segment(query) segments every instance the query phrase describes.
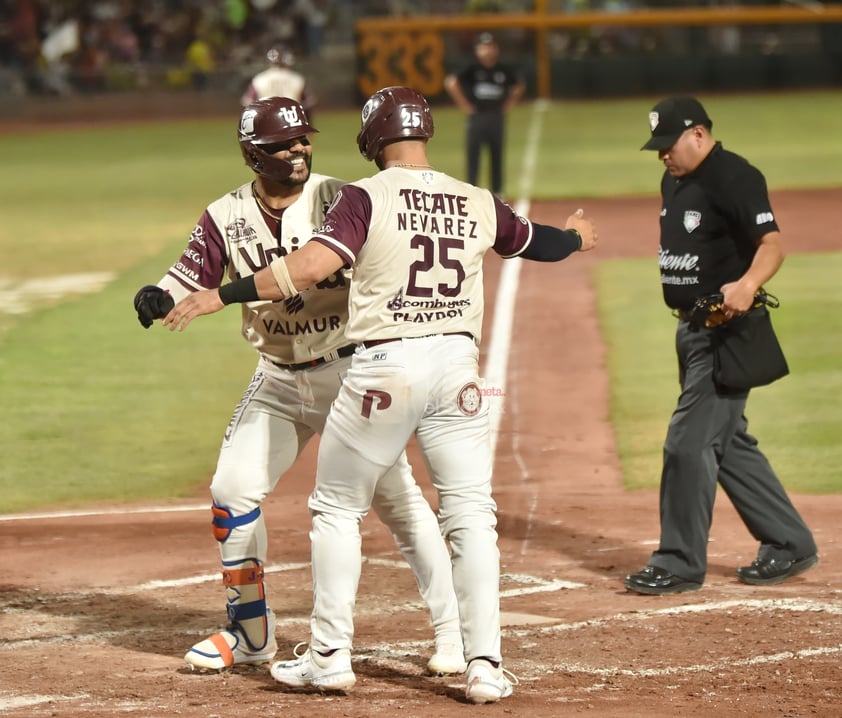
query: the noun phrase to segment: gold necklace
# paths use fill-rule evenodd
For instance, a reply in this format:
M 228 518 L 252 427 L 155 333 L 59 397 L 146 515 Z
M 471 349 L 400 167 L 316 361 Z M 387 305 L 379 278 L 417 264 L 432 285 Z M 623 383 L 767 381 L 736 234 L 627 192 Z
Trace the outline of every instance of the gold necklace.
M 412 168 L 423 169 L 428 169 L 432 170 L 434 169 L 431 165 L 427 164 L 421 164 L 407 163 L 397 162 L 389 165 L 389 168 L 400 167 Z
M 273 212 L 277 211 L 267 206 L 267 205 L 258 191 L 254 180 L 251 184 L 252 192 L 255 199 L 261 209 L 272 218 L 279 222 L 282 220 L 282 215 L 278 215 Z M 279 210 L 283 213 L 284 210 Z

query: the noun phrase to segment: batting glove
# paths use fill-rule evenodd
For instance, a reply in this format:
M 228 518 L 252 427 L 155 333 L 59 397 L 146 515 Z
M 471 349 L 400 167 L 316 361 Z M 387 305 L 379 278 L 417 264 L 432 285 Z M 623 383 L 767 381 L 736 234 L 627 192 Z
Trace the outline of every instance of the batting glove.
M 175 303 L 171 295 L 156 285 L 146 285 L 137 292 L 134 298 L 134 307 L 137 312 L 139 322 L 145 328 L 151 327 L 155 319 L 165 317 L 173 308 Z

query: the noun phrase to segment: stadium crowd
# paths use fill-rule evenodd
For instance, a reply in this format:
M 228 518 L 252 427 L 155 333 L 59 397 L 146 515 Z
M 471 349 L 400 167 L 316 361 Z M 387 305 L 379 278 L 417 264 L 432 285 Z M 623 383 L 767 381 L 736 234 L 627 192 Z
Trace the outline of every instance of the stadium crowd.
M 283 43 L 300 61 L 319 63 L 329 48 L 354 46 L 354 22 L 365 17 L 500 12 L 528 12 L 536 6 L 533 0 L 0 0 L 0 95 L 65 95 L 148 88 L 164 89 L 187 87 L 202 90 L 210 86 L 240 92 L 247 80 L 265 61 L 267 48 Z M 553 34 L 550 39 L 554 57 L 577 57 L 633 52 L 657 52 L 668 49 L 655 33 L 633 28 L 611 27 Z M 572 13 L 590 10 L 620 13 L 643 7 L 720 5 L 733 0 L 546 0 L 542 5 L 547 13 Z M 746 34 L 731 26 L 706 30 L 694 28 L 689 39 L 681 34 L 681 45 L 711 45 L 730 55 L 748 47 Z M 756 48 L 759 53 L 774 52 L 780 42 L 779 33 L 768 28 L 759 28 L 751 34 L 761 36 Z M 839 58 L 839 24 L 821 27 L 822 45 Z M 514 51 L 528 52 L 533 41 L 527 33 L 519 39 L 515 33 L 507 44 Z M 757 0 L 736 0 L 751 4 Z
M 162 81 L 168 86 L 190 84 L 201 90 L 216 70 L 263 60 L 268 46 L 283 42 L 299 58 L 318 58 L 326 42 L 352 42 L 354 20 L 370 16 L 472 11 L 492 11 L 505 9 L 524 10 L 532 3 L 463 0 L 35 0 L 0 0 L 0 95 L 11 90 L 28 93 L 61 94 L 141 87 Z

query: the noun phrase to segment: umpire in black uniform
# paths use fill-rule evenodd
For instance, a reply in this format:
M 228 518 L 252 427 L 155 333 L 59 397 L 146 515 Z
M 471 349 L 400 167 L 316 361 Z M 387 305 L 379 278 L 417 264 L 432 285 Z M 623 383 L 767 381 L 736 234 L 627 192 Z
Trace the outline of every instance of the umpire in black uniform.
M 491 33 L 482 33 L 478 37 L 474 47 L 476 60 L 457 74 L 448 75 L 445 79 L 444 87 L 458 107 L 468 114 L 466 139 L 467 153 L 467 182 L 478 185 L 480 157 L 483 146 L 488 148 L 491 172 L 491 191 L 500 197 L 503 186 L 503 163 L 505 132 L 505 112 L 520 100 L 525 90 L 525 85 L 520 75 L 514 68 L 499 62 L 499 47 Z
M 813 537 L 748 429 L 744 412 L 749 390 L 725 390 L 714 382 L 714 330 L 688 322 L 690 308 L 701 295 L 722 292 L 724 315 L 731 320 L 751 310 L 758 290 L 778 271 L 785 257 L 763 174 L 743 158 L 727 150 L 711 136 L 712 123 L 703 106 L 693 97 L 671 97 L 657 104 L 649 115 L 651 137 L 642 149 L 655 150 L 666 168 L 661 185 L 659 266 L 664 300 L 679 318 L 676 338 L 681 392 L 665 439 L 660 494 L 661 537 L 659 546 L 645 568 L 624 578 L 626 589 L 643 594 L 667 594 L 700 589 L 707 569 L 707 545 L 717 484 L 721 485 L 753 537 L 761 544 L 752 564 L 737 569 L 737 578 L 748 584 L 776 584 L 818 564 L 817 548 Z

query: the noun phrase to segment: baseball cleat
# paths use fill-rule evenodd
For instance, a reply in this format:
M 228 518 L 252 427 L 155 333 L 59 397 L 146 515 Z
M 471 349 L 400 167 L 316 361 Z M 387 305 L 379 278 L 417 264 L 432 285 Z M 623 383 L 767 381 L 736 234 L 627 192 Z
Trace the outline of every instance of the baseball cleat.
M 436 645 L 436 651 L 429 660 L 427 664 L 427 669 L 431 674 L 439 676 L 457 674 L 463 673 L 467 667 L 461 646 L 449 643 Z
M 269 620 L 270 630 L 265 645 L 259 649 L 255 649 L 250 646 L 239 628 L 232 626 L 197 643 L 188 650 L 184 657 L 185 661 L 193 668 L 204 670 L 222 670 L 237 665 L 258 665 L 270 662 L 274 657 L 277 651 L 277 645 L 274 634 L 274 620 Z
M 500 667 L 496 667 L 486 659 L 478 658 L 470 661 L 468 672 L 466 692 L 466 699 L 476 704 L 492 703 L 512 695 L 514 685 L 518 684 L 518 679 L 510 672 Z
M 349 691 L 357 681 L 352 669 L 349 649 L 337 649 L 328 656 L 324 656 L 308 648 L 299 656 L 298 649 L 307 644 L 300 643 L 294 648 L 295 659 L 275 662 L 269 670 L 275 680 L 288 687 L 295 688 L 314 687 L 322 691 Z

